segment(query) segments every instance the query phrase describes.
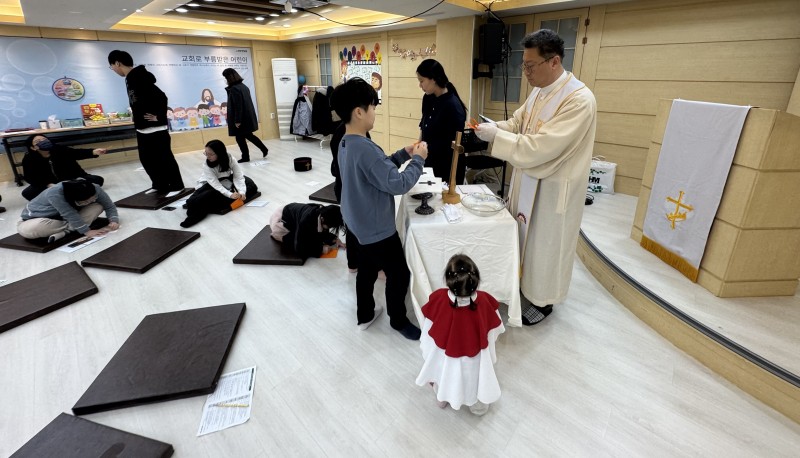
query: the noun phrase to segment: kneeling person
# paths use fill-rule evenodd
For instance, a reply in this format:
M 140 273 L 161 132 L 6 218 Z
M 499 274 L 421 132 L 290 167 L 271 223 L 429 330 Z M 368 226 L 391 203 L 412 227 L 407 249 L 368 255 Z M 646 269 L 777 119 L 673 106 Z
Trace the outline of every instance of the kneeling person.
M 345 247 L 344 243 L 339 240 L 338 235 L 344 226 L 340 207 L 336 205 L 324 206 L 317 204 L 290 203 L 276 210 L 271 217 L 270 224 L 273 238 L 283 243 L 290 243 L 295 253 L 304 258 L 313 257 L 318 258 L 327 253 L 338 246 Z
M 201 176 L 198 180 L 196 190 L 187 201 L 187 217 L 180 225 L 184 227 L 190 227 L 204 219 L 208 214 L 218 212 L 228 207 L 237 199 L 246 200 L 257 192 L 257 185 L 248 177 L 244 176 L 242 171 L 237 162 L 227 151 L 224 143 L 219 140 L 212 140 L 206 144 L 204 153 L 206 157 Z
M 47 237 L 50 243 L 62 238 L 70 232 L 75 231 L 88 236 L 94 236 L 101 235 L 119 228 L 119 219 L 116 207 L 111 199 L 100 186 L 82 179 L 61 182 L 47 189 L 27 204 L 17 225 L 18 234 L 28 239 L 42 238 Z M 93 231 L 90 226 L 104 211 L 110 223 L 106 226 Z

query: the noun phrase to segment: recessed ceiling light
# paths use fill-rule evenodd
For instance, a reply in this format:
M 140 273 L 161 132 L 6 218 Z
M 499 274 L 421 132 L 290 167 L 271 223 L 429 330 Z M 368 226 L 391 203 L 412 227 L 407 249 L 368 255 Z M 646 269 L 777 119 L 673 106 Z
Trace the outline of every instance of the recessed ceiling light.
M 175 11 L 181 13 L 187 13 L 188 11 L 187 9 L 183 8 L 176 8 Z
M 189 3 L 187 4 L 186 5 L 186 6 L 193 7 L 199 7 L 200 5 L 196 3 Z
M 293 8 L 289 11 L 292 13 L 294 13 L 298 12 L 298 10 Z
M 272 17 L 279 17 L 280 15 L 276 13 L 270 13 L 269 16 Z
M 246 18 L 247 21 L 253 21 L 253 18 L 247 17 L 249 18 Z
M 122 11 L 125 12 L 127 11 L 127 8 L 123 8 Z
M 172 8 L 164 8 L 164 11 L 172 11 Z
M 137 13 L 141 13 L 144 11 L 140 9 L 136 9 L 135 12 Z
M 320 17 L 319 20 L 322 21 L 327 21 L 328 19 L 324 17 Z
M 163 32 L 158 32 L 159 35 L 163 35 Z
M 259 21 L 264 21 L 265 19 L 264 17 L 260 16 L 254 18 L 256 19 L 254 20 Z
M 292 26 L 289 24 L 283 24 L 283 27 L 287 28 Z
M 321 14 L 329 13 L 334 11 L 334 9 L 330 8 L 320 11 Z
M 79 27 L 80 30 L 85 30 L 85 28 L 83 27 Z
M 214 24 L 217 22 L 213 21 L 206 21 L 207 24 Z

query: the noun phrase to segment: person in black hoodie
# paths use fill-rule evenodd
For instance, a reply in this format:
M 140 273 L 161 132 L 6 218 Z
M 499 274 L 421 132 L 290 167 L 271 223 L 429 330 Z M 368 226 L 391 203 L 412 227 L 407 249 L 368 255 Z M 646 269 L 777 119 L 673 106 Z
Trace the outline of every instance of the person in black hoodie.
M 339 240 L 338 235 L 344 228 L 340 207 L 336 205 L 323 206 L 318 204 L 291 203 L 277 209 L 273 214 L 270 221 L 270 226 L 272 230 L 272 237 L 276 240 L 283 243 L 289 243 L 295 253 L 304 258 L 314 257 L 318 258 L 338 246 L 345 247 L 344 243 Z
M 33 199 L 46 189 L 62 181 L 83 178 L 102 187 L 104 180 L 101 176 L 89 174 L 83 170 L 77 161 L 82 159 L 95 158 L 108 152 L 105 148 L 87 149 L 72 148 L 52 143 L 45 135 L 32 135 L 26 139 L 25 143 L 28 150 L 22 161 L 24 179 L 29 183 L 28 187 L 22 191 L 22 196 L 29 201 Z
M 108 61 L 112 71 L 125 78 L 130 107 L 132 111 L 134 124 L 137 131 L 137 141 L 140 161 L 152 182 L 152 188 L 147 192 L 168 193 L 168 196 L 184 189 L 184 185 L 178 165 L 171 150 L 171 143 L 167 115 L 167 96 L 155 85 L 156 79 L 154 75 L 146 70 L 144 65 L 134 66 L 132 57 L 125 51 L 115 50 L 108 54 Z
M 243 79 L 235 69 L 227 68 L 221 72 L 227 83 L 226 91 L 228 96 L 227 103 L 227 122 L 229 135 L 234 136 L 242 155 L 238 163 L 248 162 L 250 159 L 247 139 L 261 150 L 263 158 L 267 156 L 269 150 L 258 137 L 252 133 L 259 129 L 256 112 L 251 96 L 249 88 L 243 84 Z

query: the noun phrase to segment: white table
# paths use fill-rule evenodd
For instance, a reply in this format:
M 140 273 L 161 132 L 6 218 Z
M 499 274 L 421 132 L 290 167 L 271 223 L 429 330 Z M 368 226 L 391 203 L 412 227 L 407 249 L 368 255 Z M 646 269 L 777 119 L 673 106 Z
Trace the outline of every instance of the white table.
M 432 292 L 445 286 L 444 271 L 447 262 L 454 254 L 465 254 L 474 260 L 479 268 L 481 279 L 479 289 L 492 295 L 495 299 L 508 305 L 508 325 L 521 327 L 521 308 L 519 288 L 519 248 L 517 223 L 506 210 L 488 217 L 480 217 L 471 213 L 460 205 L 464 218 L 458 223 L 448 223 L 441 209 L 443 205 L 440 192 L 428 204 L 437 210 L 432 215 L 421 215 L 413 212 L 420 204 L 420 200 L 412 199 L 410 195 L 429 190 L 424 188 L 428 185 L 418 185 L 400 199 L 396 221 L 399 235 L 403 242 L 406 259 L 411 273 L 410 295 L 418 322 L 423 323 L 421 309 Z M 434 191 L 437 183 L 428 189 Z

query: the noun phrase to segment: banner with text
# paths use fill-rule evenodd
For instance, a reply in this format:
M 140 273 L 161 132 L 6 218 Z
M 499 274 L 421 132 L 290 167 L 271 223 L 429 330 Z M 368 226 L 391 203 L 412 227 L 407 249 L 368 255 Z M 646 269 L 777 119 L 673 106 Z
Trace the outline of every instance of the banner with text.
M 82 118 L 81 105 L 96 103 L 102 104 L 106 112 L 126 112 L 129 107 L 124 79 L 110 70 L 107 61 L 108 53 L 116 48 L 132 54 L 135 65 L 143 64 L 157 79 L 157 85 L 167 94 L 174 119 L 171 123 L 173 130 L 186 130 L 225 125 L 226 96 L 226 83 L 221 72 L 228 67 L 236 69 L 250 89 L 255 104 L 255 95 L 252 57 L 250 48 L 71 40 L 7 37 L 0 38 L 0 131 L 12 128 L 38 127 L 40 121 L 53 114 L 58 119 Z

